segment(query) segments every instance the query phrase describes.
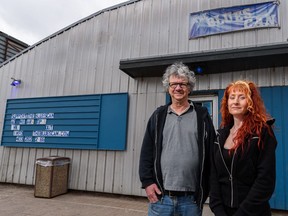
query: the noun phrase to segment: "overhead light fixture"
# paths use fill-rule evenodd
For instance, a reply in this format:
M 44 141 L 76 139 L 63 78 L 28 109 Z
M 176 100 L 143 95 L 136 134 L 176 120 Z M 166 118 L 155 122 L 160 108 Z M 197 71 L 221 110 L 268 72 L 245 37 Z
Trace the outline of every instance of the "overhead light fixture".
M 16 79 L 12 77 L 11 79 L 13 80 L 11 84 L 11 86 L 19 86 L 21 84 L 21 80 L 20 79 Z
M 198 74 L 202 74 L 203 72 L 203 67 L 199 66 L 198 65 L 195 69 L 195 72 Z

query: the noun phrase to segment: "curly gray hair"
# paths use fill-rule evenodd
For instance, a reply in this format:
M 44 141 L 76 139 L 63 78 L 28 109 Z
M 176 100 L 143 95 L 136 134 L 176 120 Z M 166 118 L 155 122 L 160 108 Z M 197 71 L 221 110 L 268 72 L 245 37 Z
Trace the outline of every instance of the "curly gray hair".
M 162 82 L 164 87 L 168 92 L 169 84 L 169 80 L 171 76 L 174 76 L 188 79 L 189 86 L 191 91 L 192 91 L 195 85 L 196 81 L 195 73 L 188 68 L 188 66 L 187 66 L 181 62 L 177 62 L 173 64 L 169 66 L 168 66 L 164 74 L 163 73 Z

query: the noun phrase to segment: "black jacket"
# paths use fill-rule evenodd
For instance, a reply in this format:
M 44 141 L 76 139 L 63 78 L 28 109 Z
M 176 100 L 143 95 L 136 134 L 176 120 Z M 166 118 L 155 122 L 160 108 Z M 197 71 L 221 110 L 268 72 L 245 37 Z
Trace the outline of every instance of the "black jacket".
M 275 152 L 277 142 L 272 130 L 269 134 L 267 127 L 262 130 L 262 138 L 263 144 L 262 148 L 258 148 L 258 141 L 259 137 L 255 136 L 245 142 L 250 142 L 249 147 L 242 150 L 239 148 L 233 153 L 230 171 L 226 165 L 223 158 L 223 148 L 226 140 L 229 134 L 230 128 L 228 128 L 219 129 L 217 133 L 217 137 L 212 149 L 211 170 L 211 190 L 209 203 L 210 207 L 216 216 L 225 216 L 229 215 L 224 212 L 224 206 L 237 209 L 236 213 L 232 214 L 235 216 L 266 216 L 271 215 L 269 200 L 274 190 L 276 177 Z
M 159 107 L 154 113 L 153 113 L 148 122 L 142 145 L 140 160 L 139 171 L 140 179 L 142 183 L 142 188 L 145 188 L 151 184 L 156 183 L 164 195 L 163 180 L 160 161 L 161 161 L 161 157 L 163 134 L 163 130 L 166 118 L 168 107 L 170 104 Z M 197 114 L 198 136 L 198 143 L 200 163 L 199 162 L 200 168 L 199 167 L 200 172 L 197 184 L 198 184 L 197 190 L 195 193 L 197 203 L 201 209 L 204 203 L 207 198 L 209 191 L 210 156 L 210 147 L 213 143 L 215 136 L 215 132 L 212 121 L 206 108 L 196 104 L 193 105 Z

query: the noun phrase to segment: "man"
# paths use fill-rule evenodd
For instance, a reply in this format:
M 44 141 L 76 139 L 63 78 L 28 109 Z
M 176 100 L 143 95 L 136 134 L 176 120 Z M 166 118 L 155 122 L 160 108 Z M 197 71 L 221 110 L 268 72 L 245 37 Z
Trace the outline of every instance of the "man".
M 188 67 L 182 63 L 175 63 L 167 68 L 163 77 L 163 85 L 171 96 L 171 103 L 160 107 L 153 113 L 148 122 L 142 145 L 139 170 L 140 180 L 150 202 L 148 212 L 148 216 L 158 215 L 163 216 L 201 216 L 202 212 L 203 204 L 207 198 L 209 191 L 209 157 L 210 145 L 214 142 L 215 132 L 209 113 L 207 109 L 188 100 L 188 97 L 194 88 L 196 79 L 193 71 L 190 71 Z

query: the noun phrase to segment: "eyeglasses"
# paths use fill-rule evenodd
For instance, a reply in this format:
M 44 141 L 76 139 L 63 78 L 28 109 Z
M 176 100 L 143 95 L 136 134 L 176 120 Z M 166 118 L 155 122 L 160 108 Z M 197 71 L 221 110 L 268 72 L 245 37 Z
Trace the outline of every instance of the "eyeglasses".
M 187 83 L 169 83 L 169 87 L 173 89 L 176 89 L 177 85 L 178 86 L 183 89 L 188 88 L 186 87 L 190 85 Z

